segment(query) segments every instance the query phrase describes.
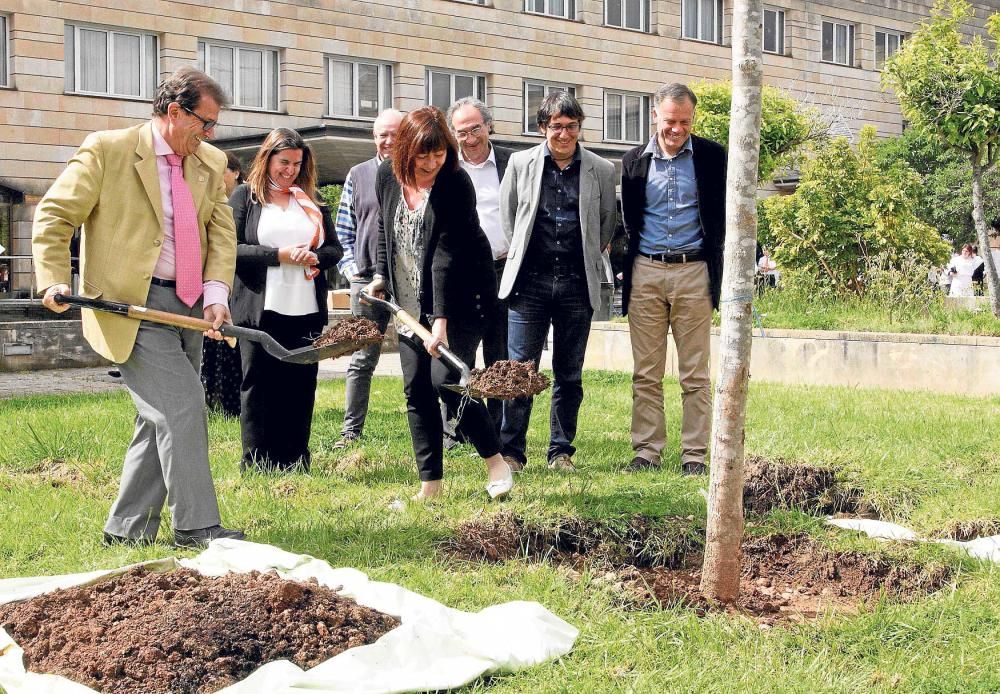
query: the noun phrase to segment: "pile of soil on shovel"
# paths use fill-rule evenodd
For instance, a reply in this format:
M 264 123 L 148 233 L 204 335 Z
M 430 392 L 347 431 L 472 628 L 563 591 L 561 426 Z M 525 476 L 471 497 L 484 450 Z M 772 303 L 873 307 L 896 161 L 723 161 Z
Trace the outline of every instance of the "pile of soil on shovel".
M 546 526 L 528 523 L 507 511 L 463 524 L 442 548 L 454 559 L 495 562 L 517 559 L 553 562 L 573 579 L 581 580 L 588 574 L 592 584 L 611 590 L 626 608 L 645 609 L 680 605 L 694 610 L 701 617 L 715 610 L 699 591 L 705 531 L 693 519 L 635 516 L 610 523 L 567 518 Z M 834 552 L 807 536 L 778 534 L 744 540 L 740 600 L 727 611 L 750 616 L 765 628 L 776 623 L 809 619 L 830 610 L 854 613 L 864 604 L 885 595 L 901 600 L 915 599 L 936 591 L 948 582 L 952 570 L 942 565 L 927 566 L 858 552 Z
M 375 344 L 382 341 L 383 335 L 374 321 L 363 317 L 349 317 L 339 321 L 326 330 L 312 343 L 316 348 L 348 343 L 356 343 L 360 345 Z
M 879 518 L 875 508 L 864 500 L 863 489 L 841 483 L 834 468 L 809 465 L 777 459 L 773 460 L 756 456 L 751 456 L 746 459 L 743 501 L 745 512 L 755 514 L 765 514 L 774 509 L 795 509 L 810 513 L 825 515 L 841 513 L 870 518 Z
M 274 573 L 232 573 L 214 579 L 185 568 L 157 574 L 138 567 L 98 585 L 60 590 L 23 602 L 0 605 L 0 624 L 24 650 L 27 669 L 34 672 L 58 674 L 102 692 L 213 692 L 240 681 L 263 664 L 284 658 L 306 670 L 352 647 L 369 644 L 400 624 L 399 619 L 364 607 L 317 583 L 282 580 Z
M 983 518 L 963 521 L 955 521 L 936 533 L 935 537 L 966 542 L 979 538 L 1000 535 L 1000 518 Z
M 507 400 L 538 395 L 550 386 L 549 378 L 536 370 L 533 362 L 529 361 L 522 362 L 510 360 L 500 360 L 484 369 L 472 369 L 471 389 L 491 398 Z

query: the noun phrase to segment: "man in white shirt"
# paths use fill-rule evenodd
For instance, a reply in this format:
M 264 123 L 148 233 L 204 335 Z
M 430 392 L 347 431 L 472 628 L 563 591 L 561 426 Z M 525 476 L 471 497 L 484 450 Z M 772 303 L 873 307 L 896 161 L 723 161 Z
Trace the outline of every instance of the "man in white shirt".
M 512 151 L 495 145 L 489 140 L 493 130 L 492 111 L 481 101 L 472 97 L 465 97 L 452 104 L 447 113 L 447 120 L 459 143 L 460 164 L 470 177 L 476 191 L 479 222 L 491 245 L 497 278 L 502 276 L 510 244 L 501 227 L 499 206 L 500 184 Z M 507 314 L 506 303 L 498 302 L 493 318 L 487 326 L 483 340 L 483 355 L 486 366 L 508 358 L 507 343 Z M 488 400 L 488 409 L 499 433 L 502 417 L 502 401 Z M 450 417 L 445 413 L 446 446 L 453 440 L 454 424 L 449 424 Z

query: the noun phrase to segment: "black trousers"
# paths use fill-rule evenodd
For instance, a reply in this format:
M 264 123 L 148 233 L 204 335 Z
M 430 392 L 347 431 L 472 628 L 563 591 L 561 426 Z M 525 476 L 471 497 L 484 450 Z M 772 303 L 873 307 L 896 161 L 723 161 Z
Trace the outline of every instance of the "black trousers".
M 453 413 L 459 411 L 462 395 L 439 387 L 445 383 L 458 383 L 459 376 L 442 361 L 430 356 L 420 339 L 400 335 L 399 350 L 407 408 L 407 415 L 420 481 L 434 481 L 443 478 L 443 428 L 439 403 L 439 397 Z M 456 429 L 475 447 L 480 457 L 487 458 L 499 453 L 500 445 L 497 431 L 484 404 L 479 400 L 469 400 L 464 407 Z M 482 337 L 483 329 L 481 325 L 469 326 L 449 321 L 447 335 L 450 350 L 468 364 L 473 364 L 477 346 Z
M 300 464 L 307 470 L 311 461 L 308 448 L 319 364 L 296 364 L 283 362 L 269 355 L 258 343 L 243 340 L 241 347 L 243 374 L 240 418 L 243 449 L 241 469 L 254 468 L 265 470 L 288 470 Z M 291 317 L 265 310 L 260 321 L 260 329 L 272 336 L 287 349 L 309 346 L 315 337 L 314 331 L 317 321 L 315 314 Z

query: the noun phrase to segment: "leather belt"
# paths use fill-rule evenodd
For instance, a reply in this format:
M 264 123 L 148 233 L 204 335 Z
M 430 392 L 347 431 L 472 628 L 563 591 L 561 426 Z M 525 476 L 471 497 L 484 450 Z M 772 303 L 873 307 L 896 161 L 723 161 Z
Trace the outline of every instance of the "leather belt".
M 672 264 L 678 264 L 703 261 L 706 261 L 706 256 L 702 251 L 698 251 L 689 253 L 652 254 L 639 251 L 638 254 L 644 257 L 657 262 Z
M 163 279 L 156 277 L 151 277 L 151 284 L 167 288 L 176 288 L 176 281 Z

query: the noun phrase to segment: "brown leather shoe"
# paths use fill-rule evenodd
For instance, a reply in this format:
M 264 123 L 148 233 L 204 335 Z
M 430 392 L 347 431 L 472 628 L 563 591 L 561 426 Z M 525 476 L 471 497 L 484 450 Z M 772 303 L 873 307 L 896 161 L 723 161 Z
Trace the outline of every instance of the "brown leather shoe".
M 507 464 L 510 468 L 513 473 L 517 473 L 522 472 L 525 466 L 524 463 L 520 461 L 516 458 L 512 456 L 508 455 L 503 455 L 503 459 Z
M 682 466 L 682 474 L 688 476 L 696 476 L 706 474 L 708 470 L 706 465 L 704 463 L 696 462 L 685 462 Z
M 636 472 L 659 469 L 662 463 L 649 460 L 640 456 L 635 456 L 624 469 L 625 472 Z
M 575 472 L 577 469 L 573 463 L 571 456 L 564 453 L 560 453 L 555 456 L 548 462 L 548 469 L 566 472 Z

